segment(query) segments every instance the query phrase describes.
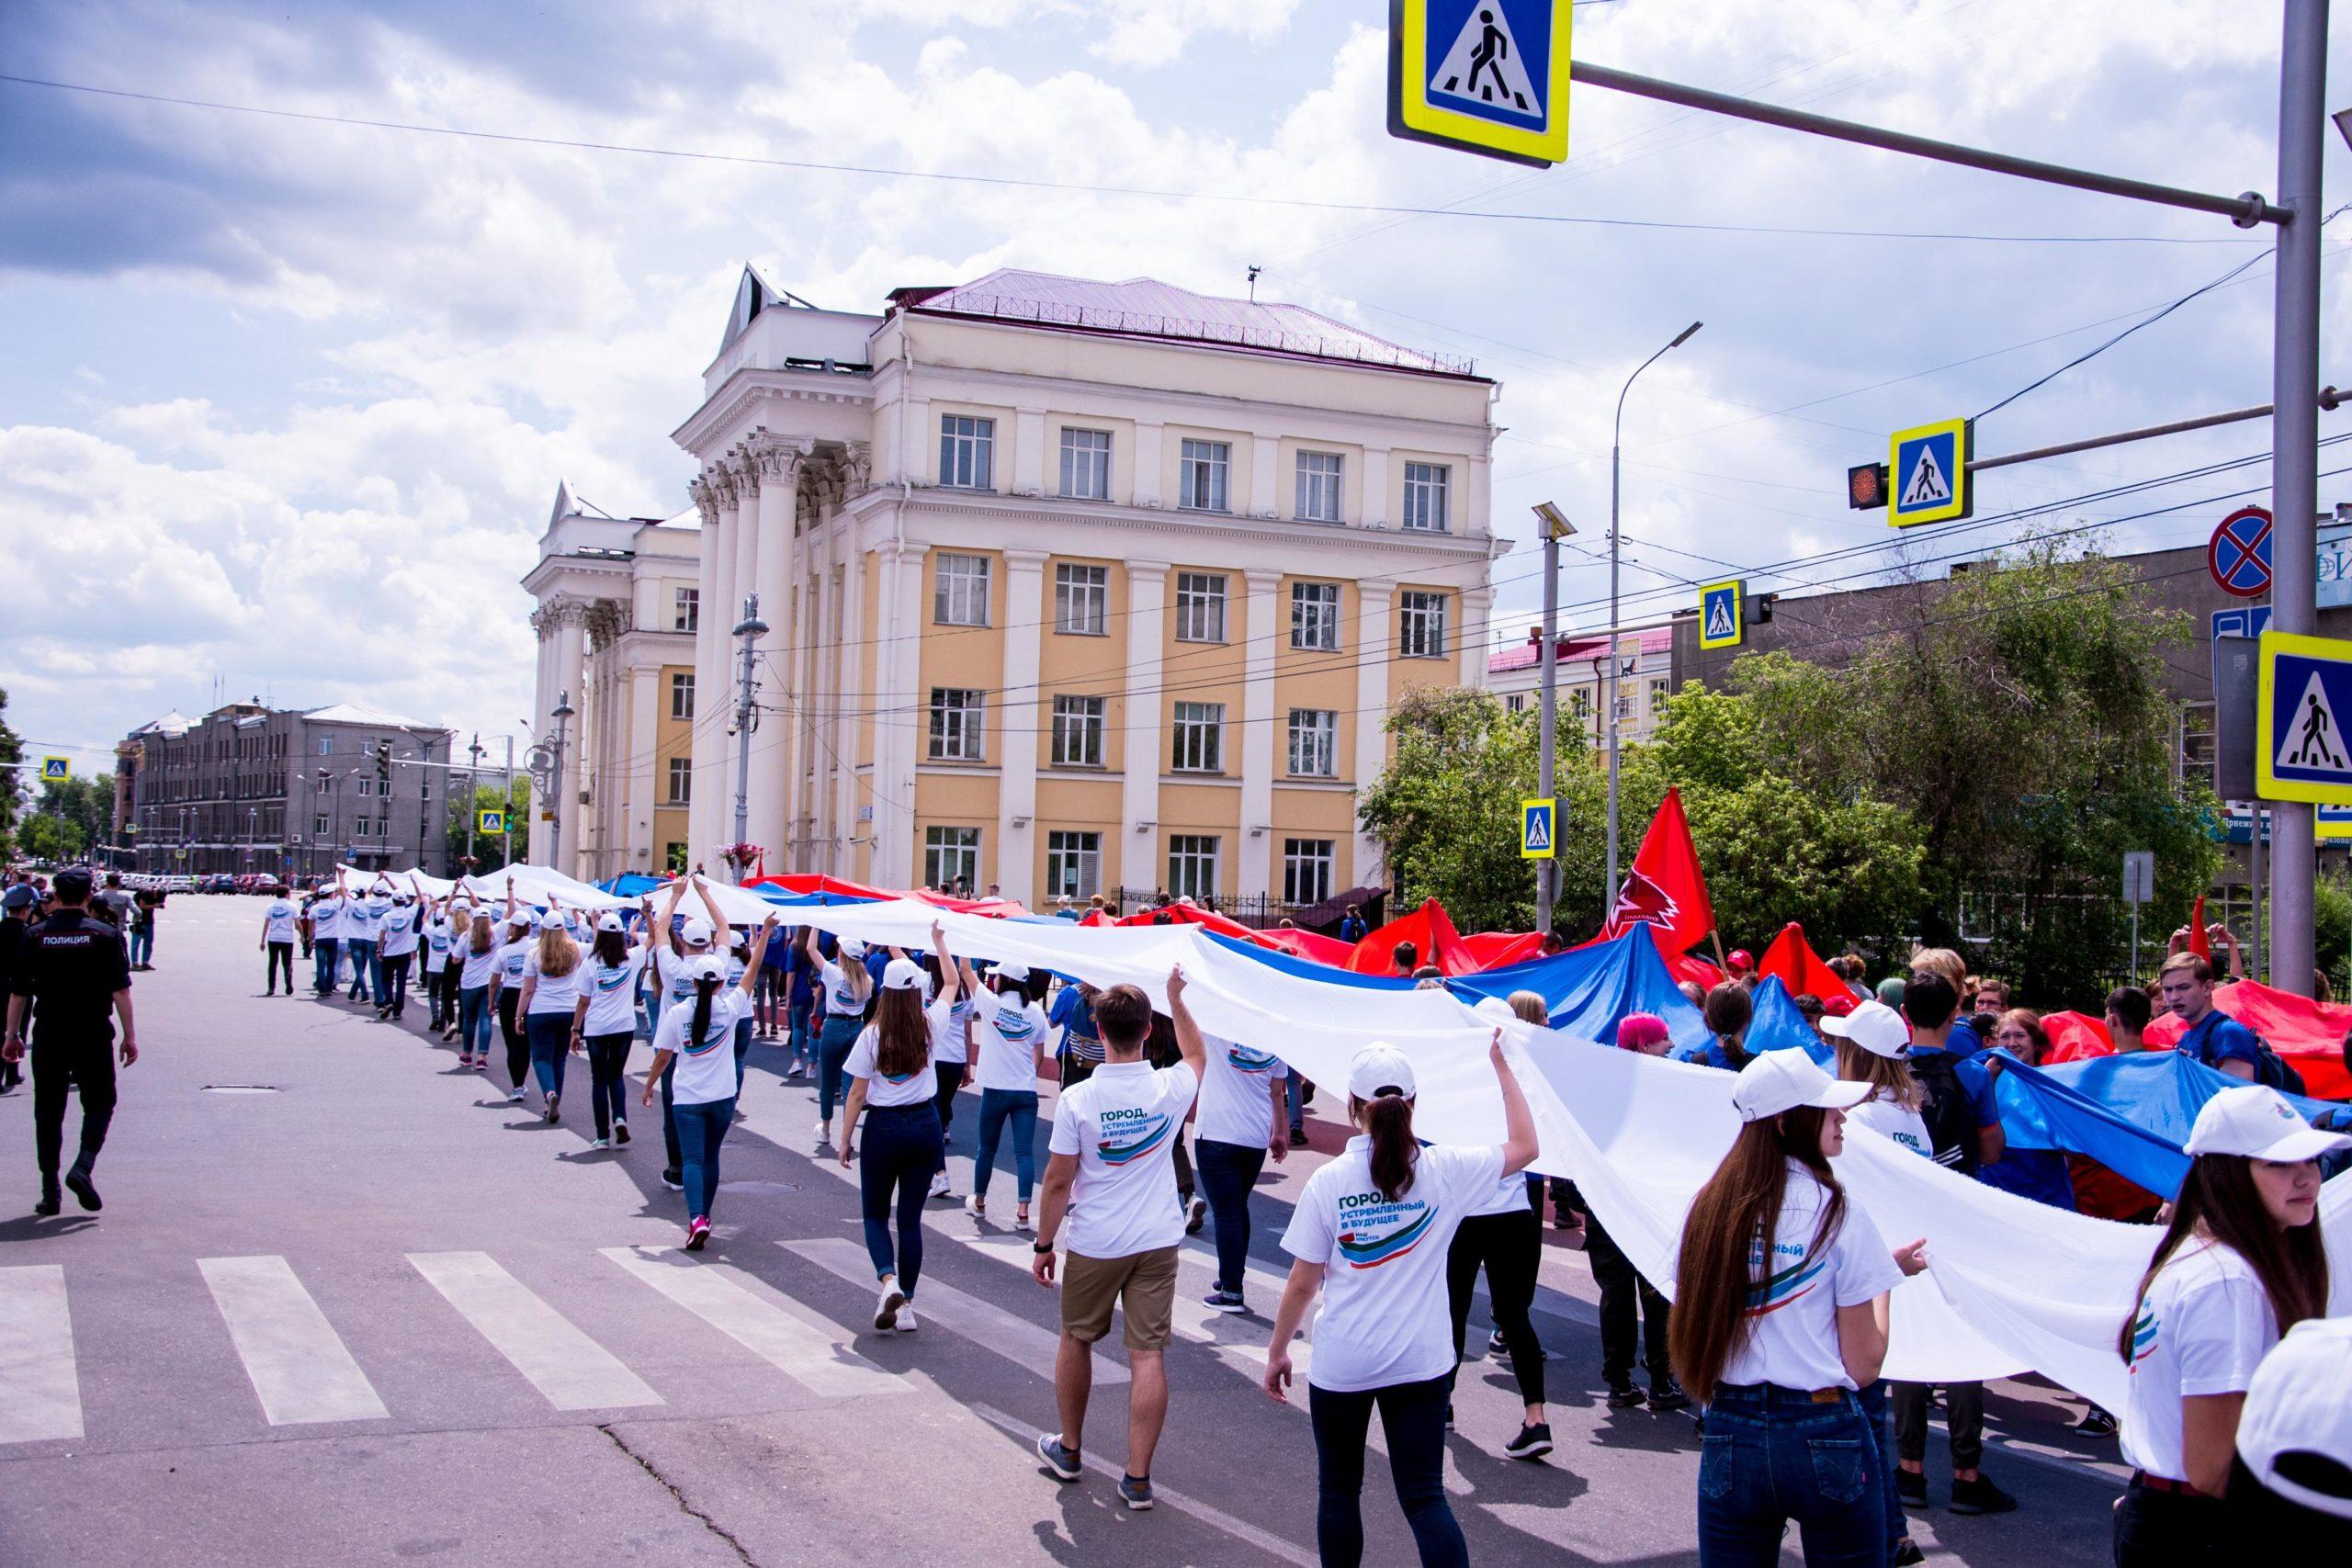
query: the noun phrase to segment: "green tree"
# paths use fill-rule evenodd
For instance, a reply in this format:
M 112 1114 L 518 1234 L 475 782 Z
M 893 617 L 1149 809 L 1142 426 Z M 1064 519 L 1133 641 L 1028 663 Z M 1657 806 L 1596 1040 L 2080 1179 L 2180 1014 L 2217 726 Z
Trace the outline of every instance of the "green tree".
M 19 802 L 16 780 L 17 775 L 14 765 L 22 761 L 22 741 L 5 718 L 7 703 L 7 692 L 0 688 L 0 777 L 7 781 L 6 787 L 0 789 L 0 858 L 9 853 L 17 820 Z
M 448 863 L 460 868 L 467 852 L 469 825 L 479 824 L 481 811 L 506 811 L 519 858 L 527 849 L 531 786 L 527 774 L 517 773 L 506 786 L 496 783 L 478 783 L 472 793 L 470 814 L 452 813 L 447 833 Z M 474 873 L 486 873 L 502 869 L 506 863 L 503 852 L 504 840 L 496 835 L 484 835 L 476 830 L 473 835 Z M 452 801 L 464 803 L 464 791 L 452 791 Z
M 1370 786 L 1358 792 L 1358 814 L 1367 831 L 1381 839 L 1386 865 L 1407 908 L 1437 897 L 1459 930 L 1526 930 L 1534 919 L 1534 875 L 1519 853 L 1519 800 L 1534 794 L 1538 758 L 1534 716 L 1509 713 L 1493 693 L 1460 688 L 1426 688 L 1410 692 L 1393 707 L 1385 726 L 1395 740 L 1396 758 Z

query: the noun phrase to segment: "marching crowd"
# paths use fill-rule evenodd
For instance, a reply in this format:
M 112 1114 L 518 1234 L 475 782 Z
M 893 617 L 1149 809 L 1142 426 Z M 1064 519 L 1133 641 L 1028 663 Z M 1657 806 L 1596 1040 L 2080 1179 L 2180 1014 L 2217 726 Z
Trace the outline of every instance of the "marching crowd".
M 1797 1050 L 1746 1050 L 1754 969 L 1698 995 L 1711 1035 L 1690 1056 L 1719 1067 L 1743 1131 L 1690 1210 L 1672 1267 L 1672 1303 L 1637 1272 L 1568 1184 L 1522 1174 L 1538 1155 L 1533 1122 L 1502 1048 L 1502 1021 L 1548 1021 L 1537 994 L 1486 1001 L 1507 1132 L 1499 1146 L 1444 1146 L 1417 1138 L 1412 1063 L 1377 1042 L 1356 1052 L 1343 1089 L 1353 1136 L 1302 1185 L 1280 1242 L 1293 1264 L 1274 1312 L 1264 1391 L 1286 1402 L 1303 1375 L 1318 1463 L 1317 1540 L 1326 1563 L 1359 1562 L 1365 1445 L 1377 1410 L 1398 1497 L 1424 1563 L 1468 1561 L 1442 1483 L 1454 1384 L 1478 1275 L 1524 1409 L 1506 1453 L 1532 1461 L 1551 1450 L 1544 1351 L 1532 1319 L 1545 1204 L 1581 1233 L 1599 1288 L 1607 1404 L 1702 1412 L 1697 1509 L 1703 1563 L 1770 1564 L 1791 1523 L 1815 1565 L 1919 1562 L 1906 1513 L 1926 1507 L 1928 1386 L 1884 1380 L 1891 1288 L 1929 1264 L 1925 1241 L 1893 1245 L 1846 1197 L 1836 1169 L 1849 1120 L 1958 1171 L 2036 1201 L 2149 1224 L 2152 1258 L 2114 1344 L 2131 1372 L 2125 1409 L 2087 1413 L 2082 1430 L 2120 1435 L 2132 1476 L 2114 1515 L 2114 1560 L 2124 1565 L 2205 1562 L 2248 1542 L 2345 1546 L 2352 1526 L 2352 1319 L 2328 1317 L 2329 1269 L 2317 1213 L 2323 1166 L 2352 1152 L 2352 1120 L 2313 1126 L 2283 1094 L 2276 1055 L 2213 1005 L 2211 964 L 2188 952 L 2165 961 L 2157 993 L 2188 1027 L 2178 1048 L 2244 1081 L 2207 1100 L 2188 1138 L 2189 1176 L 2169 1203 L 2064 1156 L 2007 1147 L 1992 1089 L 2003 1050 L 2030 1064 L 2046 1046 L 2039 1019 L 1945 950 L 1925 949 L 1873 990 L 1853 959 L 1834 964 L 1846 993 L 1802 998 L 1836 1071 Z M 1036 1440 L 1042 1465 L 1064 1483 L 1080 1480 L 1094 1346 L 1119 1318 L 1131 1382 L 1121 1501 L 1149 1509 L 1181 1241 L 1212 1224 L 1217 1269 L 1206 1306 L 1245 1314 L 1252 1188 L 1305 1137 L 1305 1087 L 1276 1053 L 1203 1035 L 1171 972 L 1164 1013 L 1134 986 L 1095 987 L 952 953 L 938 925 L 929 953 L 876 950 L 808 928 L 732 926 L 700 877 L 680 877 L 633 910 L 585 911 L 378 877 L 274 896 L 261 918 L 266 996 L 294 995 L 298 953 L 314 992 L 401 1019 L 414 978 L 432 1030 L 484 1076 L 503 1045 L 505 1097 L 556 1122 L 584 1056 L 596 1148 L 629 1144 L 628 1057 L 640 1034 L 653 1045 L 636 1109 L 661 1108 L 665 1187 L 682 1193 L 687 1250 L 705 1248 L 751 1042 L 783 1042 L 789 1077 L 816 1079 L 819 1145 L 858 1175 L 879 1333 L 915 1331 L 927 1200 L 950 1198 L 945 1140 L 965 1088 L 978 1088 L 976 1163 L 965 1210 L 986 1222 L 999 1152 L 1012 1165 L 1013 1228 L 1033 1237 L 1035 1279 L 1059 1290 L 1058 1427 Z M 88 879 L 62 873 L 42 894 L 10 888 L 0 959 L 11 998 L 4 1061 L 22 1056 L 30 1009 L 45 1208 L 53 1213 L 65 1084 L 46 1090 L 43 1052 L 54 1045 L 84 1098 L 83 1158 L 65 1182 L 83 1195 L 112 1098 L 110 1057 L 86 1043 L 114 1008 L 132 1061 L 127 946 L 91 913 Z M 1952 1512 L 1999 1513 L 2017 1504 L 1983 1469 L 1983 1385 L 1940 1384 L 1951 1439 Z M 2126 986 L 2106 998 L 2116 1049 L 2137 1049 L 2156 998 Z M 1667 1055 L 1666 1021 L 1635 1012 L 1617 1029 L 1618 1049 Z M 1041 1078 L 1057 1081 L 1042 1173 L 1033 1156 Z M 1313 1359 L 1302 1372 L 1291 1342 L 1314 1309 Z

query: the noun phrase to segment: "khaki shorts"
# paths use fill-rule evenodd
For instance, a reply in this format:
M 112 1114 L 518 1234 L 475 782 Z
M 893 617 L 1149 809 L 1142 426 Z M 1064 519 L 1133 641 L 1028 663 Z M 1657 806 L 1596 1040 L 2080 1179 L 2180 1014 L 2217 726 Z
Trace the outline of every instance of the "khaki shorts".
M 1061 1296 L 1063 1331 L 1083 1343 L 1093 1344 L 1109 1333 L 1114 1303 L 1120 1308 L 1124 1320 L 1123 1341 L 1129 1351 L 1161 1351 L 1170 1338 L 1173 1298 L 1178 1276 L 1177 1247 L 1171 1246 L 1115 1258 L 1094 1258 L 1073 1253 L 1064 1255 Z

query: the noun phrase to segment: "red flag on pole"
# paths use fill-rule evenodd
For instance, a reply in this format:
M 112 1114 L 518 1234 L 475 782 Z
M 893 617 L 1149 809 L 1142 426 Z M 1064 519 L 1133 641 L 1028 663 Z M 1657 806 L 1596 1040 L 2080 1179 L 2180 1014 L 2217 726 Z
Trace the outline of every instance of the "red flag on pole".
M 1680 953 L 1705 938 L 1715 923 L 1695 847 L 1677 788 L 1668 789 L 1604 923 L 1604 935 L 1616 936 L 1638 922 L 1654 926 L 1661 951 Z
M 2188 951 L 2207 959 L 2210 963 L 2212 955 L 2207 931 L 2205 897 L 2199 894 L 2195 900 L 2189 928 Z

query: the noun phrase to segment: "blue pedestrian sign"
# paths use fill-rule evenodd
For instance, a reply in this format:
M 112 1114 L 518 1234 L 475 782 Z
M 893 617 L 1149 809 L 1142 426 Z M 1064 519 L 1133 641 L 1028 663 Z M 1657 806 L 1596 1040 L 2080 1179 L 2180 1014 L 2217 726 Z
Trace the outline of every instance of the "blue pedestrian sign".
M 1888 491 L 1888 522 L 1896 528 L 1968 518 L 1973 513 L 1973 491 L 1969 465 L 1973 459 L 1973 421 L 1953 419 L 1894 433 L 1890 439 Z
M 1572 0 L 1391 0 L 1388 130 L 1394 135 L 1537 166 L 1555 164 L 1566 157 Z
M 2261 635 L 2256 759 L 2257 795 L 2261 798 L 2352 807 L 2352 739 L 2346 737 L 2342 721 L 2352 715 L 2352 642 L 2268 631 Z
M 1738 647 L 1744 641 L 1744 579 L 1702 585 L 1700 621 L 1700 647 L 1704 649 Z
M 1555 859 L 1555 832 L 1556 801 L 1552 798 L 1527 798 L 1521 801 L 1521 854 L 1523 859 Z
M 2269 626 L 2272 613 L 2269 605 L 2247 605 L 2210 612 L 2210 637 L 2216 639 L 2226 637 L 2258 638 Z
M 479 831 L 484 834 L 502 834 L 505 832 L 505 812 L 496 809 L 485 809 L 478 812 Z
M 71 779 L 70 758 L 62 755 L 47 755 L 41 759 L 40 777 L 43 783 L 67 782 Z

